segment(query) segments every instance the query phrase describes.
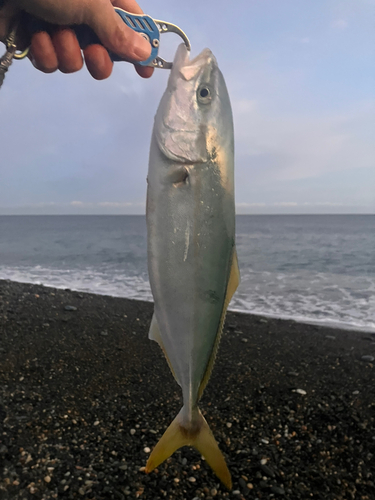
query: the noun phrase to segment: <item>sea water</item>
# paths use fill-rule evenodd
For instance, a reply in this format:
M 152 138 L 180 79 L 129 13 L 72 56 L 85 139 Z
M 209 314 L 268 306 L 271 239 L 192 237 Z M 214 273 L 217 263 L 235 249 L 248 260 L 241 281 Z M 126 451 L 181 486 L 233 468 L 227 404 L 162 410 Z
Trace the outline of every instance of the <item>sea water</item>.
M 375 332 L 375 215 L 244 215 L 237 217 L 237 249 L 241 274 L 241 283 L 229 309 L 269 316 Z M 146 227 L 145 216 L 0 216 L 0 279 L 42 284 L 49 286 L 150 301 L 152 297 L 148 282 L 147 265 Z

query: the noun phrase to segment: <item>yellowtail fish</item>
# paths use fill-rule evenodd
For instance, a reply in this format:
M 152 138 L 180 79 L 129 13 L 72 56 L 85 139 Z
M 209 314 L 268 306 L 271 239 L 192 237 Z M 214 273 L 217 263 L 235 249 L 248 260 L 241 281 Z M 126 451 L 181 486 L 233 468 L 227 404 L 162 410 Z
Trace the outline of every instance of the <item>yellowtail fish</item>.
M 225 486 L 231 488 L 231 477 L 224 458 L 206 421 L 198 408 L 198 402 L 209 379 L 217 350 L 228 304 L 239 283 L 239 274 L 235 244 L 234 169 L 234 146 L 232 113 L 228 94 L 223 76 L 211 51 L 207 48 L 193 60 L 189 60 L 189 53 L 184 45 L 179 45 L 167 86 L 156 115 L 151 144 L 148 177 L 147 212 L 149 277 L 155 304 L 154 314 L 151 324 L 149 338 L 157 341 L 163 350 L 175 379 L 182 388 L 183 407 L 155 447 L 146 465 L 146 472 L 150 472 L 183 445 L 193 446 L 200 452 Z

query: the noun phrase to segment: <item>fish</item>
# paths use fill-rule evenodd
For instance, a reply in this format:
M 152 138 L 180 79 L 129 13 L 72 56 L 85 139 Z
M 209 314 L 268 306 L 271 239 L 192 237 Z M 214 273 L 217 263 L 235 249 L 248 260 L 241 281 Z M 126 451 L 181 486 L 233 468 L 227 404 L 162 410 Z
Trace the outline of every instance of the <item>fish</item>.
M 146 472 L 150 472 L 185 444 L 196 448 L 225 486 L 230 489 L 232 485 L 231 476 L 222 453 L 198 405 L 213 368 L 228 305 L 240 281 L 235 241 L 234 170 L 234 140 L 232 110 L 225 82 L 214 55 L 208 48 L 191 60 L 184 44 L 177 49 L 167 86 L 155 116 L 150 149 L 146 208 L 149 280 L 154 300 L 154 311 L 148 336 L 160 345 L 176 380 L 182 389 L 183 407 L 154 448 L 146 464 Z

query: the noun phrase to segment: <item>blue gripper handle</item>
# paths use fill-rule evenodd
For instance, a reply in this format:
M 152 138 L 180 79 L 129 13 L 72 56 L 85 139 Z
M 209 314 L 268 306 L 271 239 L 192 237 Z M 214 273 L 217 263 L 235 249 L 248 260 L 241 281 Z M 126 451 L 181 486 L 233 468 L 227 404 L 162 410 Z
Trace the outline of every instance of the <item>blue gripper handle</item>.
M 159 49 L 160 39 L 160 32 L 154 20 L 149 15 L 137 15 L 129 13 L 119 8 L 115 8 L 115 10 L 126 24 L 129 27 L 135 31 L 142 34 L 150 42 L 152 50 L 149 58 L 145 61 L 135 63 L 142 66 L 147 66 L 157 57 Z M 122 59 L 115 54 L 110 54 L 112 61 L 118 61 Z

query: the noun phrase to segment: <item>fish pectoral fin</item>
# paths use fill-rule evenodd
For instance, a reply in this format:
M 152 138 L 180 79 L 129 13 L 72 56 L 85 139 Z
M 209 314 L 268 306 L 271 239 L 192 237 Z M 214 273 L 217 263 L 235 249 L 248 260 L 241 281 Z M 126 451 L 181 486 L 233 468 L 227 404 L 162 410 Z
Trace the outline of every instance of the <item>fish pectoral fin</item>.
M 182 421 L 181 415 L 183 411 L 182 409 L 167 429 L 153 450 L 146 464 L 146 473 L 150 472 L 163 462 L 177 450 L 183 446 L 192 446 L 198 450 L 204 457 L 206 461 L 220 480 L 228 489 L 232 488 L 231 476 L 226 464 L 224 457 L 206 421 L 197 407 L 194 417 L 194 424 L 191 429 L 187 429 L 181 425 Z
M 204 376 L 200 385 L 198 395 L 198 399 L 200 399 L 207 384 L 211 374 L 218 349 L 221 337 L 227 309 L 230 302 L 240 282 L 240 275 L 236 247 L 234 247 L 233 251 L 231 268 L 227 285 L 226 294 L 224 304 L 216 338 L 212 353 L 207 366 Z
M 149 332 L 149 339 L 157 342 L 161 348 L 168 363 L 170 369 L 175 379 L 179 385 L 181 385 L 176 375 L 172 365 L 168 356 L 162 340 L 161 334 L 158 323 L 154 312 L 151 322 Z

